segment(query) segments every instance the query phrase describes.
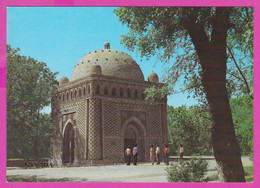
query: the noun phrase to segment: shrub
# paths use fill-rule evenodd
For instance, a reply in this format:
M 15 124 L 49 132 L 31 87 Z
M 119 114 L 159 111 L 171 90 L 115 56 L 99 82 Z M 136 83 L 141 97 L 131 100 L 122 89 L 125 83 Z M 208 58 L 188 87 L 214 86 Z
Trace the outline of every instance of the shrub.
M 186 162 L 184 162 L 180 165 L 178 164 L 174 164 L 170 167 L 166 168 L 167 174 L 168 172 L 167 178 L 168 182 L 206 182 L 210 179 L 206 178 L 205 179 L 205 174 L 207 171 L 208 163 L 200 158 L 195 157 L 193 156 L 191 160 Z

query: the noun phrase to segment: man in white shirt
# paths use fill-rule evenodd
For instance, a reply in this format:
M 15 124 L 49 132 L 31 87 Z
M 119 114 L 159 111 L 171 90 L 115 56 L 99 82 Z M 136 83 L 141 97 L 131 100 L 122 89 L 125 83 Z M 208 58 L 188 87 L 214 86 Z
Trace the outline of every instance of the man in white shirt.
M 133 149 L 133 154 L 134 162 L 133 160 L 135 166 L 136 164 L 137 166 L 137 154 L 138 150 L 137 145 L 136 143 Z
M 160 149 L 158 144 L 157 143 L 156 152 L 155 150 L 156 156 L 157 165 L 161 164 L 160 163 Z

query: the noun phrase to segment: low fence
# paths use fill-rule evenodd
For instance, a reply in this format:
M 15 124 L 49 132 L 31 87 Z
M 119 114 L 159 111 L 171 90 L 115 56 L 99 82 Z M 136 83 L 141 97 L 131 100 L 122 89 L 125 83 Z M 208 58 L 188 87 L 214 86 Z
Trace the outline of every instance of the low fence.
M 215 160 L 215 157 L 213 156 L 198 156 L 203 160 Z M 180 156 L 169 156 L 169 161 L 178 161 L 180 158 Z M 190 160 L 192 157 L 193 156 L 183 156 L 183 160 Z
M 54 166 L 50 163 L 49 159 L 32 160 L 28 159 L 30 160 L 20 159 L 7 159 L 7 167 L 15 167 L 32 168 L 41 168 L 48 167 L 52 167 Z

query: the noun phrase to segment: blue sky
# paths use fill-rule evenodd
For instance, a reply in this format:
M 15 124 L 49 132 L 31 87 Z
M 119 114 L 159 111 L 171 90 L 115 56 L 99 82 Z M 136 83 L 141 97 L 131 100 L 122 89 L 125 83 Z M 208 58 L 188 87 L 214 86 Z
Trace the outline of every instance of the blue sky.
M 57 79 L 63 76 L 70 78 L 73 68 L 85 53 L 104 48 L 104 43 L 108 40 L 110 43 L 111 49 L 114 49 L 126 52 L 132 56 L 140 66 L 146 80 L 149 74 L 153 71 L 155 71 L 161 79 L 163 72 L 163 67 L 161 63 L 157 63 L 155 67 L 154 64 L 157 59 L 153 58 L 148 61 L 142 60 L 136 56 L 136 54 L 125 49 L 123 45 L 120 44 L 121 35 L 126 34 L 128 31 L 127 27 L 122 25 L 118 20 L 116 16 L 113 12 L 114 7 L 8 7 L 7 12 L 7 43 L 9 44 L 14 48 L 18 47 L 21 49 L 20 53 L 26 56 L 30 56 L 38 60 L 45 62 L 52 72 L 59 72 Z M 177 94 L 168 97 L 168 104 L 173 106 L 190 105 L 196 104 L 196 101 L 191 98 L 187 99 L 187 94 Z

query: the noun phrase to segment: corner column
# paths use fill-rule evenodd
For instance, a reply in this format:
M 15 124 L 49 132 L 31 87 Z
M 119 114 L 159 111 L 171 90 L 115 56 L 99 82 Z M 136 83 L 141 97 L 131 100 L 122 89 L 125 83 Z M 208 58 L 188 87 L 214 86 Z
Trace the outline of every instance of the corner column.
M 93 99 L 89 99 L 89 113 L 88 140 L 89 149 L 88 152 L 88 160 L 94 161 L 92 160 L 98 160 L 102 159 L 102 137 L 101 139 L 102 133 L 102 118 L 101 99 L 91 98 Z

